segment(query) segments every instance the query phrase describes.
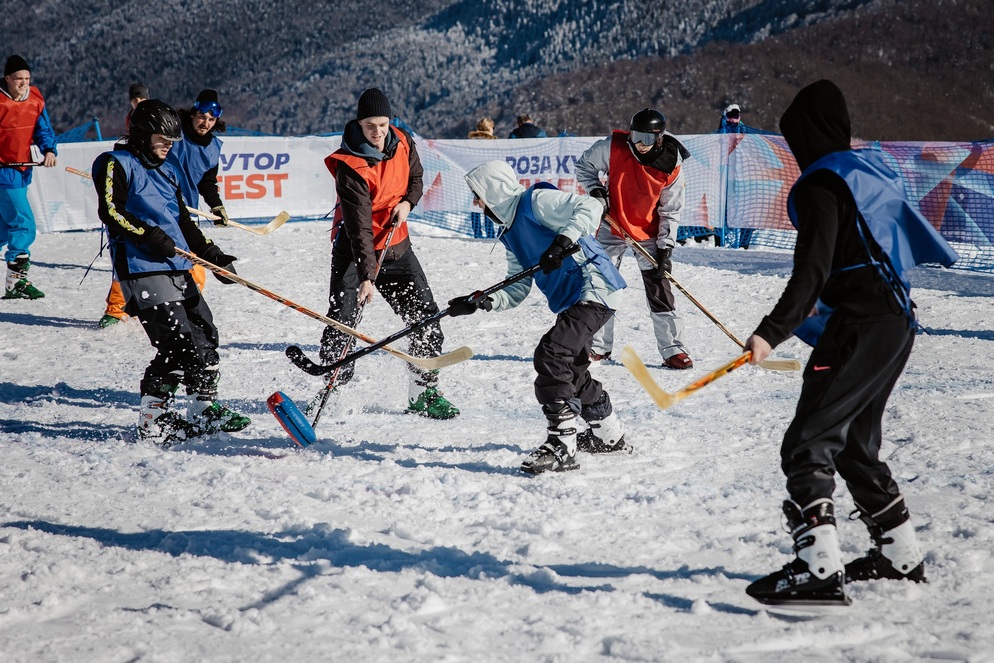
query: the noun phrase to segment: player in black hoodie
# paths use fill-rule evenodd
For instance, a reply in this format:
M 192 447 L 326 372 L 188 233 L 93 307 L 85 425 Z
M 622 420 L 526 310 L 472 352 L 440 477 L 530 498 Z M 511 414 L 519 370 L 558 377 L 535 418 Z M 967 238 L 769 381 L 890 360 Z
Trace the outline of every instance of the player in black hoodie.
M 782 506 L 795 544 L 796 559 L 782 569 L 750 585 L 747 593 L 765 603 L 849 603 L 843 583 L 879 577 L 925 582 L 923 558 L 903 497 L 886 464 L 878 458 L 881 442 L 881 420 L 887 400 L 910 355 L 915 334 L 914 306 L 900 264 L 875 241 L 875 228 L 904 228 L 905 214 L 882 214 L 872 207 L 871 198 L 850 185 L 864 165 L 884 163 L 869 150 L 850 151 L 851 124 L 843 93 L 832 82 L 823 79 L 802 89 L 780 119 L 780 128 L 803 173 L 787 203 L 797 230 L 793 272 L 778 303 L 745 344 L 757 364 L 801 325 L 816 306 L 833 309 L 807 364 L 795 416 L 782 441 L 781 464 L 790 497 Z M 867 525 L 876 546 L 868 555 L 842 567 L 833 502 L 836 471 L 852 493 L 859 518 Z M 880 168 L 861 181 L 865 190 L 907 203 L 899 181 L 887 183 Z

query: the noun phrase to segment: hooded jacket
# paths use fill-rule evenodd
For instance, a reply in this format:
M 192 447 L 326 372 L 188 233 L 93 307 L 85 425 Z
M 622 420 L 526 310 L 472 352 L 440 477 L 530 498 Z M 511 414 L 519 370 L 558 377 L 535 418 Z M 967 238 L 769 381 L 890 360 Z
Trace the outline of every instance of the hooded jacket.
M 594 233 L 599 225 L 602 212 L 601 204 L 593 198 L 552 189 L 536 189 L 531 192 L 532 216 L 543 226 L 557 235 L 564 235 L 575 242 Z M 486 206 L 486 215 L 502 228 L 502 232 L 508 232 L 513 225 L 522 197 L 529 191 L 519 183 L 513 169 L 504 161 L 491 161 L 478 166 L 466 175 L 467 185 Z M 582 290 L 577 301 L 599 302 L 616 311 L 620 303 L 621 288 L 611 285 L 605 275 L 580 252 L 566 258 L 561 269 L 580 269 L 583 274 Z M 531 289 L 534 279 L 529 277 L 515 283 L 492 295 L 494 310 L 510 309 L 524 301 Z M 523 265 L 519 257 L 509 249 L 506 253 L 509 277 L 533 265 Z
M 780 128 L 803 174 L 792 190 L 789 199 L 791 217 L 798 231 L 795 247 L 793 271 L 783 294 L 771 313 L 765 317 L 755 332 L 774 347 L 790 336 L 805 319 L 818 301 L 843 315 L 865 319 L 906 314 L 914 304 L 908 299 L 904 302 L 876 265 L 890 260 L 869 231 L 876 225 L 900 226 L 901 220 L 892 208 L 880 208 L 870 220 L 860 218 L 860 209 L 846 180 L 850 179 L 848 171 L 866 160 L 850 150 L 851 125 L 845 99 L 840 89 L 828 80 L 821 80 L 802 89 L 781 117 Z M 873 196 L 862 190 L 859 196 L 865 211 Z M 878 167 L 874 175 L 882 193 L 886 182 Z M 892 187 L 887 196 L 904 199 L 903 191 Z M 828 164 L 847 164 L 844 169 L 830 168 Z

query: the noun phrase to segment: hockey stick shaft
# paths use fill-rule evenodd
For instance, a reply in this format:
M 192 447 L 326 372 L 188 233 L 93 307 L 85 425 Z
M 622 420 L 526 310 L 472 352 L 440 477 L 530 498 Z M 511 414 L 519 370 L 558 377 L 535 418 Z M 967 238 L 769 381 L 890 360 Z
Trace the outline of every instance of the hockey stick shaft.
M 745 343 L 732 332 L 681 284 L 668 272 L 665 272 L 664 277 L 668 280 L 726 335 L 741 348 L 745 347 Z M 626 244 L 643 257 L 654 269 L 658 267 L 658 263 L 650 253 L 636 241 L 613 219 L 608 215 L 604 216 L 613 229 L 621 235 Z M 759 364 L 764 368 L 771 370 L 789 371 L 800 370 L 801 366 L 798 360 L 765 360 Z
M 284 224 L 289 218 L 289 214 L 282 210 L 278 215 L 267 224 L 260 228 L 243 224 L 229 220 L 228 225 L 259 235 L 265 235 L 272 232 Z M 222 220 L 220 216 L 191 207 L 187 206 L 186 210 L 192 214 L 214 221 Z M 67 166 L 66 171 L 81 177 L 92 181 L 92 175 L 82 170 Z
M 389 343 L 409 335 L 414 332 L 436 322 L 449 314 L 450 309 L 447 308 L 391 335 L 375 344 L 361 349 L 327 366 L 321 367 L 328 372 L 340 366 L 354 361 Z M 518 281 L 531 276 L 541 270 L 542 265 L 538 264 L 517 273 L 481 291 L 474 292 L 472 296 L 474 302 L 482 301 L 491 295 Z M 580 246 L 575 243 L 563 253 L 563 258 L 580 251 Z
M 658 407 L 664 410 L 710 384 L 719 378 L 748 363 L 752 353 L 748 351 L 691 383 L 677 392 L 671 393 L 663 391 L 651 376 L 646 366 L 630 346 L 625 346 L 622 351 L 621 361 L 633 376 L 646 391 Z
M 333 390 L 342 367 L 340 366 L 331 373 L 324 388 L 312 422 L 312 428 L 316 427 L 318 422 Z M 399 224 L 395 223 L 391 226 L 373 272 L 372 281 L 375 283 L 383 264 L 388 251 L 391 245 L 394 234 Z M 338 360 L 345 358 L 352 350 L 354 346 L 354 338 L 350 338 L 343 347 Z M 357 328 L 361 321 L 365 302 L 358 302 L 357 307 L 355 325 Z
M 260 236 L 269 234 L 283 225 L 289 219 L 289 215 L 286 211 L 282 211 L 264 226 L 260 227 L 256 227 L 230 220 L 225 224 L 237 228 L 241 229 Z M 192 214 L 214 221 L 220 220 L 222 218 L 212 213 L 190 207 L 185 208 Z
M 196 263 L 225 278 L 240 284 L 273 300 L 336 329 L 371 344 L 379 344 L 381 349 L 407 362 L 426 369 L 442 368 L 472 357 L 472 350 L 465 346 L 447 354 L 429 358 L 419 358 L 389 347 L 373 338 L 326 316 L 322 315 L 293 302 L 254 283 L 182 249 L 177 248 L 176 253 Z
M 0 168 L 10 168 L 29 167 L 33 167 L 42 166 L 45 164 L 42 162 L 7 162 L 5 163 L 0 163 Z

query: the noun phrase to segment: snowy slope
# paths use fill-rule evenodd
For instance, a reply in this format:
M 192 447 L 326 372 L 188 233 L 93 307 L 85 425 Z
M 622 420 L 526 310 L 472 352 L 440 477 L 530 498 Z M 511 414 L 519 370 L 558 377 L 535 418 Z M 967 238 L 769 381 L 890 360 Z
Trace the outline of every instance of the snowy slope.
M 289 365 L 281 351 L 293 342 L 316 354 L 319 324 L 243 287 L 208 281 L 207 295 L 222 334 L 222 398 L 254 419 L 246 431 L 163 452 L 128 442 L 136 416 L 138 379 L 152 352 L 137 322 L 97 331 L 110 269 L 105 256 L 80 286 L 79 282 L 98 245 L 96 232 L 41 235 L 35 246 L 34 281 L 49 295 L 41 301 L 0 301 L 0 661 L 909 661 L 913 660 L 994 661 L 994 586 L 991 440 L 994 344 L 990 276 L 919 272 L 915 295 L 928 335 L 921 335 L 885 417 L 885 453 L 905 493 L 927 555 L 929 583 L 871 582 L 850 588 L 853 605 L 814 619 L 773 614 L 744 596 L 747 583 L 789 561 L 789 536 L 781 530 L 779 510 L 784 493 L 777 448 L 795 405 L 801 377 L 744 367 L 662 413 L 618 363 L 598 367 L 636 450 L 631 456 L 582 457 L 579 472 L 530 478 L 517 471 L 522 458 L 544 439 L 544 424 L 532 394 L 531 350 L 553 318 L 537 294 L 515 311 L 445 320 L 447 348 L 470 344 L 478 356 L 443 372 L 443 390 L 464 412 L 452 422 L 434 422 L 402 414 L 407 385 L 405 364 L 380 352 L 362 361 L 358 378 L 335 399 L 319 428 L 320 443 L 297 451 L 264 406 L 265 397 L 279 388 L 302 404 L 320 383 Z M 714 250 L 695 245 L 677 249 L 675 276 L 743 340 L 776 300 L 789 272 L 789 253 Z M 327 294 L 328 250 L 325 223 L 290 223 L 267 238 L 227 229 L 206 231 L 231 254 L 243 276 L 322 313 Z M 635 346 L 665 390 L 674 390 L 738 354 L 733 342 L 682 299 L 687 342 L 698 367 L 683 373 L 660 370 L 632 259 L 622 269 L 633 285 L 618 324 L 618 341 Z M 440 302 L 500 280 L 504 274 L 503 250 L 479 241 L 429 235 L 417 227 L 416 248 Z M 363 330 L 380 338 L 403 326 L 378 299 L 366 311 Z M 840 535 L 847 559 L 869 547 L 862 524 L 842 521 Z M 805 347 L 791 340 L 775 356 L 806 359 Z M 848 514 L 853 501 L 840 489 L 837 511 Z

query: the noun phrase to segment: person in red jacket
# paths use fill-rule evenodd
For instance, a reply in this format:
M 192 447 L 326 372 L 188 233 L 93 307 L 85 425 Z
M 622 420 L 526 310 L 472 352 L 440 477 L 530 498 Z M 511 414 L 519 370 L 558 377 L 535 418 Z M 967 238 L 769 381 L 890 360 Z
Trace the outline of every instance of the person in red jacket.
M 0 84 L 0 248 L 6 246 L 5 259 L 8 266 L 3 299 L 39 299 L 45 295 L 27 279 L 30 262 L 30 247 L 36 237 L 36 222 L 27 197 L 27 190 L 32 178 L 32 166 L 4 166 L 4 164 L 32 163 L 31 144 L 36 145 L 44 155 L 41 165 L 51 168 L 58 164 L 55 134 L 50 122 L 42 95 L 38 89 L 30 85 L 31 75 L 27 62 L 20 55 L 10 55 L 5 62 L 3 80 Z
M 333 241 L 329 317 L 354 328 L 361 307 L 370 302 L 377 290 L 408 326 L 440 312 L 424 273 L 412 247 L 406 219 L 423 194 L 423 169 L 412 137 L 405 130 L 390 125 L 392 115 L 389 101 L 381 90 L 373 88 L 363 92 L 358 101 L 356 119 L 349 122 L 344 129 L 341 147 L 324 161 L 335 180 L 338 199 L 332 236 Z M 460 413 L 438 390 L 438 372 L 408 366 L 412 370 L 407 411 L 435 419 L 449 419 Z M 438 322 L 411 333 L 410 351 L 413 356 L 429 357 L 441 354 L 444 337 Z M 321 341 L 321 360 L 326 363 L 337 361 L 351 338 L 328 326 Z M 354 364 L 349 363 L 338 373 L 337 384 L 342 385 L 353 377 Z M 386 254 L 377 275 L 376 266 L 383 250 Z M 385 246 L 391 227 L 395 227 L 389 248 Z
M 604 210 L 628 235 L 655 258 L 655 267 L 636 252 L 636 260 L 641 273 L 657 345 L 664 367 L 681 370 L 692 368 L 693 363 L 681 339 L 683 323 L 676 311 L 674 295 L 667 275 L 672 272 L 672 255 L 685 198 L 685 183 L 681 162 L 690 156 L 689 151 L 672 135 L 666 131 L 666 118 L 658 111 L 646 108 L 632 116 L 629 131 L 615 131 L 612 136 L 597 141 L 581 155 L 575 170 L 578 183 L 592 196 L 600 200 Z M 595 237 L 611 258 L 619 261 L 628 248 L 624 238 L 604 219 Z M 611 318 L 592 340 L 591 359 L 597 361 L 611 357 L 615 319 Z M 607 183 L 602 182 L 601 173 L 606 176 Z

